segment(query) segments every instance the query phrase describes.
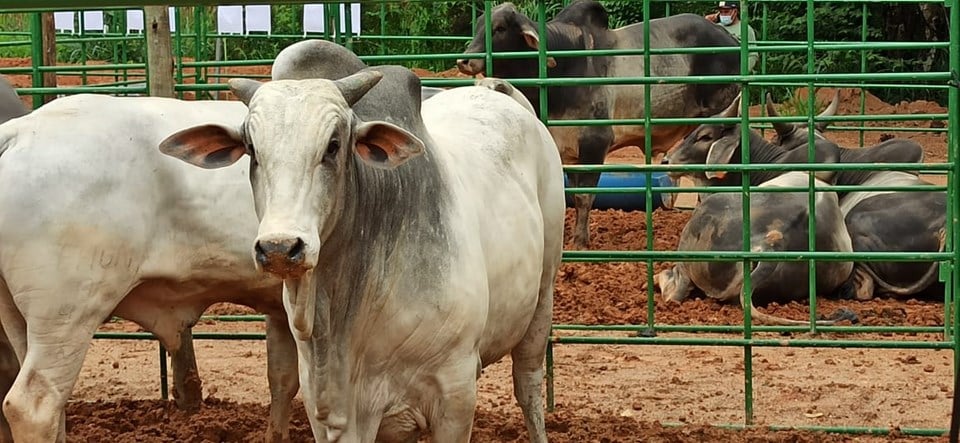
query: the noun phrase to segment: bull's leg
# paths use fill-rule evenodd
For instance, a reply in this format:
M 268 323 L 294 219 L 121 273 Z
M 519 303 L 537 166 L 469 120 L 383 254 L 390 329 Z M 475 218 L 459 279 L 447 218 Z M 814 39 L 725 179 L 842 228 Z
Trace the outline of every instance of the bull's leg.
M 289 424 L 292 405 L 292 401 L 299 388 L 297 351 L 295 342 L 289 328 L 285 317 L 281 315 L 266 315 L 267 363 L 268 380 L 271 394 L 270 417 L 265 439 L 271 443 L 289 441 Z
M 180 344 L 177 350 L 171 352 L 171 363 L 173 375 L 174 397 L 178 408 L 185 411 L 192 412 L 199 410 L 202 399 L 202 382 L 199 376 L 192 336 L 192 328 L 188 327 L 180 331 Z
M 547 343 L 551 329 L 553 302 L 553 286 L 552 279 L 550 284 L 541 288 L 541 295 L 532 322 L 518 345 L 511 351 L 512 363 L 512 374 L 515 398 L 521 408 L 529 438 L 530 443 L 547 443 L 545 428 L 544 407 L 542 390 L 544 381 L 544 365 Z
M 603 165 L 609 148 L 613 141 L 613 130 L 609 127 L 588 127 L 583 129 L 578 139 L 579 151 L 579 164 L 584 165 Z M 589 244 L 589 213 L 593 206 L 596 194 L 577 194 L 573 197 L 576 214 L 574 233 L 574 248 L 579 249 L 586 249 Z M 600 179 L 600 173 L 593 172 L 589 173 L 570 173 L 569 182 L 576 187 L 596 187 Z M 608 118 L 604 115 L 595 115 L 594 118 Z
M 692 290 L 691 280 L 679 263 L 672 268 L 664 270 L 657 274 L 654 279 L 655 285 L 660 288 L 662 298 L 667 301 L 681 302 L 687 298 Z
M 575 223 L 573 232 L 574 236 L 574 249 L 586 249 L 589 244 L 589 215 L 595 199 L 595 194 L 574 194 L 573 198 L 575 210 Z M 596 187 L 599 181 L 600 173 L 570 173 L 569 180 L 571 187 Z
M 3 329 L 4 328 L 0 328 L 0 398 L 6 397 L 19 371 L 19 361 L 12 345 Z M 4 415 L 0 413 L 0 442 L 5 443 L 13 443 L 13 438 L 10 431 L 10 426 Z
M 466 443 L 470 441 L 476 405 L 477 391 L 477 369 L 480 364 L 479 355 L 474 354 L 472 358 L 452 358 L 449 366 L 441 369 L 436 378 L 441 381 L 442 397 L 438 408 L 432 415 L 430 425 L 432 429 L 431 441 L 439 443 Z
M 13 303 L 12 298 L 4 281 L 0 278 L 0 330 L 0 400 L 6 397 L 19 372 L 20 362 L 18 355 L 22 356 L 26 351 L 26 344 L 25 340 L 26 328 L 22 318 Z M 0 413 L 0 443 L 12 443 L 13 439 L 10 429 L 9 423 L 4 415 Z
M 104 294 L 87 289 L 100 286 L 100 282 L 85 282 L 78 288 L 68 288 L 42 289 L 32 288 L 20 298 L 14 292 L 14 298 L 27 322 L 27 347 L 20 371 L 4 401 L 2 409 L 10 423 L 11 433 L 16 441 L 31 442 L 65 441 L 65 429 L 62 425 L 65 405 L 72 391 L 94 332 L 114 307 L 109 303 L 90 303 L 91 300 L 106 300 Z M 73 300 L 64 300 L 63 294 L 77 294 Z

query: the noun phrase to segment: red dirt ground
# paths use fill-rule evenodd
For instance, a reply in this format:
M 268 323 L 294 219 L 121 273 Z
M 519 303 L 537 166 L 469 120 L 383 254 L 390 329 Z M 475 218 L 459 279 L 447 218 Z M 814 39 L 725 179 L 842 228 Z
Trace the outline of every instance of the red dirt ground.
M 848 436 L 792 431 L 734 431 L 705 425 L 743 422 L 743 349 L 729 347 L 562 345 L 555 347 L 557 410 L 546 418 L 549 437 L 554 442 L 930 442 L 946 438 Z M 263 341 L 196 341 L 205 399 L 201 412 L 189 416 L 159 398 L 156 342 L 99 339 L 92 344 L 68 409 L 68 441 L 161 442 L 257 441 L 265 427 L 267 395 Z M 951 353 L 921 350 L 873 350 L 817 348 L 757 348 L 753 350 L 756 422 L 761 425 L 913 427 L 945 428 L 948 424 L 952 382 Z M 557 280 L 555 322 L 585 324 L 638 324 L 646 321 L 647 268 L 645 264 L 623 263 L 602 264 L 564 263 Z M 528 442 L 521 417 L 512 398 L 508 358 L 484 370 L 474 427 L 474 442 Z M 851 308 L 866 325 L 943 325 L 943 302 L 889 299 L 858 302 L 818 299 L 819 312 L 827 314 L 840 307 Z M 610 210 L 591 213 L 591 250 L 643 250 L 646 246 L 646 222 L 644 213 Z M 741 324 L 742 312 L 738 307 L 700 298 L 669 305 L 656 298 L 654 305 L 657 324 Z M 655 250 L 673 250 L 690 212 L 657 210 L 652 216 Z M 946 112 L 934 103 L 919 102 L 888 105 L 868 95 L 868 114 Z M 946 160 L 945 135 L 895 132 L 923 143 L 928 162 Z M 202 323 L 196 331 L 263 331 L 262 323 Z M 806 303 L 766 306 L 766 312 L 799 320 L 809 317 Z M 292 425 L 293 441 L 309 441 L 309 427 L 298 402 Z M 610 162 L 642 163 L 642 151 L 628 147 L 610 155 Z M 942 340 L 940 336 L 922 333 L 904 337 L 872 333 L 856 337 L 892 340 Z M 858 113 L 859 96 L 844 90 L 839 114 Z M 855 132 L 833 131 L 828 135 L 848 148 L 859 144 Z M 238 74 L 269 74 L 269 66 L 225 69 Z M 217 304 L 208 313 L 250 313 L 246 308 Z M 132 331 L 139 329 L 127 322 L 107 323 L 102 329 Z M 793 338 L 847 338 L 834 334 L 794 334 Z M 0 60 L 0 66 L 24 66 L 30 62 L 22 60 Z M 660 333 L 665 337 L 711 337 L 719 335 Z M 27 76 L 8 76 L 18 86 L 29 86 Z M 79 78 L 60 76 L 60 85 L 79 84 Z M 866 144 L 877 142 L 882 134 L 866 133 Z M 931 122 L 905 122 L 903 126 L 923 127 Z M 567 231 L 572 229 L 572 209 L 567 212 Z M 630 335 L 623 332 L 606 332 L 619 338 Z M 455 69 L 437 76 L 458 76 Z M 660 423 L 686 424 L 682 427 L 664 426 Z M 655 272 L 667 264 L 655 264 Z M 830 91 L 818 92 L 825 99 Z

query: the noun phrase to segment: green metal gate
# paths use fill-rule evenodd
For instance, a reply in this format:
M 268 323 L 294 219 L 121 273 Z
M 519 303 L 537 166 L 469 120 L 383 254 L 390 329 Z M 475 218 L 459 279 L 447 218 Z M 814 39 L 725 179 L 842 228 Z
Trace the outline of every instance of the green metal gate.
M 739 49 L 741 68 L 740 75 L 701 77 L 657 77 L 650 74 L 651 54 L 721 52 L 719 48 L 653 49 L 648 45 L 630 50 L 572 51 L 546 51 L 544 38 L 538 52 L 490 53 L 481 54 L 489 71 L 492 58 L 538 55 L 540 62 L 539 78 L 510 79 L 513 84 L 540 86 L 540 109 L 546 109 L 545 88 L 550 85 L 643 84 L 646 88 L 645 109 L 651 108 L 649 86 L 662 83 L 737 82 L 743 84 L 742 117 L 715 121 L 742 122 L 743 164 L 723 169 L 743 172 L 742 186 L 702 188 L 652 187 L 651 173 L 678 170 L 694 171 L 717 170 L 716 166 L 655 165 L 648 149 L 645 165 L 567 166 L 565 171 L 630 171 L 647 174 L 644 188 L 590 188 L 568 189 L 568 193 L 607 193 L 640 192 L 646 195 L 646 249 L 638 251 L 564 251 L 564 262 L 641 262 L 647 265 L 646 323 L 633 325 L 554 325 L 555 334 L 548 348 L 548 406 L 554 403 L 553 348 L 558 345 L 614 344 L 742 347 L 744 378 L 744 422 L 727 426 L 750 426 L 754 424 L 753 379 L 753 348 L 766 347 L 895 348 L 953 350 L 954 379 L 960 364 L 960 342 L 955 327 L 960 318 L 956 295 L 960 287 L 957 276 L 958 226 L 956 183 L 960 167 L 956 157 L 960 151 L 958 87 L 960 83 L 960 10 L 955 0 L 928 2 L 946 7 L 949 24 L 949 41 L 888 42 L 872 40 L 868 34 L 868 7 L 874 0 L 747 0 L 741 2 L 741 35 L 751 25 L 758 30 L 755 46 L 742 41 Z M 819 191 L 894 190 L 907 192 L 944 191 L 948 193 L 946 251 L 941 253 L 857 253 L 805 252 L 759 253 L 749 251 L 749 221 L 743 226 L 744 251 L 679 252 L 654 250 L 653 193 L 700 192 L 738 192 L 749 202 L 751 193 L 812 191 L 808 188 L 762 189 L 748 184 L 751 171 L 770 170 L 826 171 L 851 169 L 907 170 L 946 175 L 946 186 L 898 187 L 826 186 Z M 652 269 L 657 261 L 740 261 L 747 270 L 753 262 L 768 260 L 793 260 L 809 262 L 811 289 L 816 278 L 815 262 L 856 260 L 941 261 L 941 279 L 947 284 L 944 299 L 944 325 L 939 327 L 815 326 L 817 299 L 810 289 L 810 326 L 779 327 L 752 326 L 749 308 L 743 311 L 743 325 L 667 325 L 656 323 Z M 805 122 L 810 126 L 819 121 L 860 123 L 836 129 L 859 131 L 861 147 L 867 130 L 946 132 L 948 158 L 945 163 L 911 164 L 832 164 L 750 165 L 746 150 L 750 127 L 767 128 L 771 122 Z M 805 117 L 749 117 L 749 105 L 765 102 L 764 92 L 772 87 L 805 87 L 810 91 L 818 87 L 923 89 L 945 92 L 948 112 L 939 114 L 866 115 L 865 94 L 861 94 L 860 115 L 815 118 L 812 111 Z M 629 78 L 546 78 L 546 57 L 570 57 L 589 53 L 644 55 L 645 75 Z M 922 72 L 867 72 L 868 58 L 874 50 L 945 50 L 950 64 L 946 70 Z M 816 4 L 859 5 L 861 14 L 859 41 L 815 41 Z M 270 63 L 270 59 L 223 61 L 211 61 L 202 44 L 196 43 L 192 62 L 184 61 L 182 52 L 178 54 L 178 91 L 225 91 L 226 85 L 209 83 L 207 68 Z M 129 6 L 160 3 L 146 0 L 33 0 L 28 7 L 19 1 L 0 0 L 0 12 L 32 13 L 32 46 L 38 49 L 38 12 L 50 9 Z M 331 39 L 349 46 L 362 41 L 440 41 L 469 42 L 471 35 L 386 35 L 386 1 L 364 2 L 379 18 L 380 33 L 357 36 L 336 32 L 313 37 Z M 788 4 L 805 5 L 806 38 L 802 40 L 770 41 L 767 20 L 778 7 Z M 554 120 L 541 117 L 546 125 L 598 125 L 621 124 L 643 125 L 647 129 L 645 144 L 651 146 L 650 126 L 660 124 L 700 124 L 703 118 L 652 118 L 649 114 L 626 120 Z M 904 334 L 937 333 L 939 340 L 784 339 L 757 335 L 773 332 L 849 335 L 864 333 Z M 443 60 L 452 66 L 455 59 L 465 57 L 460 51 L 423 54 L 391 54 L 381 50 L 360 57 L 369 64 Z M 851 51 L 860 54 L 860 70 L 847 72 L 819 73 L 816 68 L 817 55 L 828 51 Z M 193 8 L 193 29 L 179 29 L 175 36 L 176 49 L 191 38 L 199 42 L 211 38 L 203 8 Z M 792 53 L 805 60 L 803 72 L 768 74 L 768 60 L 773 54 Z M 39 67 L 39 50 L 34 48 L 34 67 L 17 70 L 0 69 L 8 73 L 29 71 L 34 77 L 34 88 L 21 88 L 20 93 L 49 93 L 51 89 L 40 88 L 39 75 L 46 71 L 84 71 L 90 68 Z M 866 126 L 867 121 L 946 120 L 945 128 L 911 128 Z M 95 86 L 53 89 L 57 93 L 146 91 L 121 85 L 113 87 Z M 555 12 L 561 2 L 540 0 L 532 11 L 543 36 L 548 8 Z M 805 428 L 820 431 L 884 434 L 890 429 L 859 426 Z M 667 15 L 682 11 L 663 0 L 642 0 L 642 16 L 653 17 L 652 6 L 662 5 Z M 263 339 L 263 334 L 196 334 L 195 339 Z M 425 79 L 423 85 L 445 87 L 472 84 L 470 79 Z M 125 72 L 146 67 L 143 63 L 126 63 L 119 59 L 103 68 Z M 670 337 L 675 332 L 724 333 L 730 337 L 720 338 Z M 761 52 L 757 75 L 748 74 L 748 50 Z M 211 0 L 172 0 L 165 3 L 182 7 L 218 4 Z M 902 434 L 943 435 L 947 430 L 939 429 L 898 429 Z M 471 4 L 476 13 L 489 12 L 497 3 L 490 1 L 461 2 Z M 211 316 L 217 321 L 259 321 L 263 316 Z M 98 338 L 153 338 L 150 334 L 101 333 Z M 197 68 L 194 84 L 184 84 L 183 68 Z M 249 0 L 229 4 L 300 4 L 306 1 L 276 2 Z M 429 8 L 436 0 L 413 0 L 410 7 Z M 163 390 L 166 396 L 166 358 L 160 358 Z M 107 34 L 103 38 L 126 42 L 133 37 Z M 815 94 L 809 93 L 805 109 L 815 109 Z M 811 216 L 809 245 L 813 249 L 815 220 Z M 580 331 L 601 331 L 602 335 L 576 335 Z M 749 220 L 750 204 L 744 204 L 744 220 Z M 486 21 L 486 41 L 490 43 L 491 27 Z M 901 0 L 895 3 L 922 3 L 918 0 Z M 339 21 L 338 15 L 334 7 L 327 10 Z M 745 289 L 751 286 L 749 274 L 745 278 Z M 816 193 L 809 192 L 811 207 Z M 301 37 L 293 34 L 270 38 Z M 811 132 L 809 154 L 813 158 Z M 115 54 L 125 54 L 121 46 Z

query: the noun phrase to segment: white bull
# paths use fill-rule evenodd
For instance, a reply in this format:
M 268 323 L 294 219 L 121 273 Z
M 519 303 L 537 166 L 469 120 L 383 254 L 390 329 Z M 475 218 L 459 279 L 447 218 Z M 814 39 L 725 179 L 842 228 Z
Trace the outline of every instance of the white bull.
M 365 69 L 344 79 L 259 82 L 232 79 L 231 89 L 250 109 L 243 126 L 205 125 L 174 134 L 159 147 L 162 151 L 204 168 L 225 167 L 248 153 L 258 165 L 251 176 L 260 226 L 255 251 L 259 267 L 284 279 L 284 301 L 297 342 L 304 401 L 316 440 L 348 442 L 413 441 L 426 430 L 435 442 L 464 442 L 470 439 L 480 369 L 511 353 L 515 395 L 524 415 L 531 442 L 545 442 L 542 396 L 543 362 L 551 323 L 554 283 L 561 257 L 564 212 L 563 178 L 559 155 L 548 131 L 526 107 L 486 86 L 472 86 L 443 91 L 423 102 L 421 121 L 419 80 L 406 68 L 386 66 Z
M 245 118 L 247 108 L 239 102 L 190 102 L 159 98 L 119 98 L 96 95 L 78 95 L 58 99 L 26 116 L 0 125 L 0 258 L 0 319 L 15 356 L 0 355 L 4 364 L 3 409 L 16 442 L 46 442 L 64 439 L 63 412 L 96 328 L 113 314 L 128 319 L 153 332 L 172 353 L 191 345 L 189 329 L 208 306 L 217 302 L 236 302 L 268 314 L 268 370 L 272 399 L 268 440 L 282 440 L 287 432 L 291 401 L 298 388 L 294 345 L 281 302 L 281 281 L 258 273 L 248 250 L 258 232 L 246 161 L 212 173 L 192 168 L 157 152 L 156 145 L 171 132 L 202 123 L 238 124 Z M 193 366 L 192 351 L 185 356 Z

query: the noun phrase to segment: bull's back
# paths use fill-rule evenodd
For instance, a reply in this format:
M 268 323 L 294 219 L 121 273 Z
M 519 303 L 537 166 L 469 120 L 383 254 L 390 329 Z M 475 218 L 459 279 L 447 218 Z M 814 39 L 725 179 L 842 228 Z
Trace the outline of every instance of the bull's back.
M 0 128 L 0 142 L 7 148 L 0 160 L 0 185 L 11 191 L 0 195 L 0 223 L 1 247 L 8 252 L 25 239 L 41 242 L 68 244 L 79 253 L 116 248 L 119 261 L 141 272 L 182 277 L 199 263 L 215 256 L 222 266 L 224 258 L 249 253 L 240 249 L 257 231 L 245 165 L 205 172 L 162 155 L 157 148 L 162 139 L 180 129 L 208 122 L 236 125 L 242 120 L 243 105 L 237 102 L 216 104 L 152 98 L 122 98 L 94 95 L 77 95 L 56 100 L 33 113 Z M 217 226 L 216 220 L 232 220 Z
M 558 154 L 547 131 L 530 112 L 506 95 L 482 87 L 465 87 L 442 92 L 423 104 L 424 122 L 437 146 L 439 161 L 445 163 L 452 177 L 454 200 L 466 216 L 475 219 L 489 286 L 489 315 L 481 345 L 481 356 L 485 365 L 499 359 L 523 336 L 536 306 L 545 256 L 560 256 L 564 211 L 562 171 Z

